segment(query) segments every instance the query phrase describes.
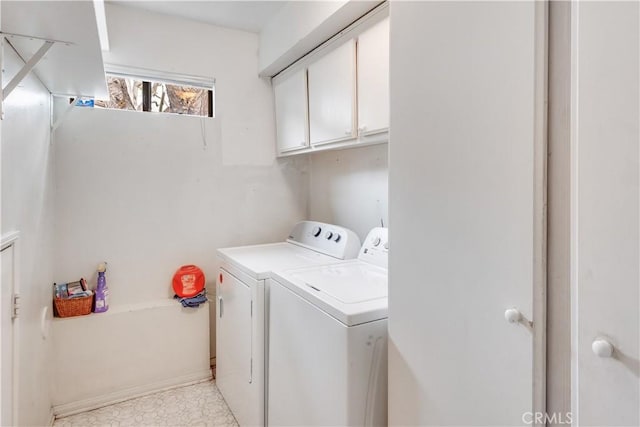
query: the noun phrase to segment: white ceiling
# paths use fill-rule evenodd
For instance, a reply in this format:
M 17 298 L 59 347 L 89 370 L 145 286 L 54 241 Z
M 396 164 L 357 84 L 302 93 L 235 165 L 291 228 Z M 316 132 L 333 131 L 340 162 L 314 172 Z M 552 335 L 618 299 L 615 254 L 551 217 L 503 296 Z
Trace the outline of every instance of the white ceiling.
M 228 1 L 211 0 L 207 1 L 169 1 L 153 0 L 149 1 L 131 0 L 109 1 L 109 2 L 185 18 L 220 26 L 259 33 L 266 24 L 282 7 L 287 1 L 246 1 L 242 0 Z

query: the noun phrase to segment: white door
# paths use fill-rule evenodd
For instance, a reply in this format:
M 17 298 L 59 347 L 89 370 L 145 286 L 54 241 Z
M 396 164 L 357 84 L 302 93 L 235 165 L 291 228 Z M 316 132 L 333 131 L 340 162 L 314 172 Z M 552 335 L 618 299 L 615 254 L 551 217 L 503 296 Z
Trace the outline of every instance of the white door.
M 391 145 L 390 150 L 389 359 L 389 425 L 421 425 L 512 426 L 530 423 L 533 410 L 542 400 L 532 366 L 544 359 L 543 346 L 534 348 L 533 344 L 544 332 L 544 316 L 538 317 L 543 301 L 539 301 L 544 285 L 543 217 L 544 149 L 544 82 L 545 4 L 541 2 L 390 2 Z M 520 322 L 510 323 L 504 318 L 507 309 L 517 309 L 523 316 Z
M 0 395 L 1 404 L 0 409 L 0 421 L 2 426 L 6 426 L 13 425 L 13 391 L 14 387 L 13 368 L 13 345 L 14 339 L 13 335 L 14 331 L 13 326 L 14 322 L 12 318 L 13 306 L 12 299 L 14 291 L 14 254 L 15 246 L 11 245 L 2 250 L 1 254 L 2 260 L 1 269 L 1 290 L 0 297 L 1 305 L 0 309 L 1 325 L 0 349 L 1 365 L 1 372 Z
M 310 139 L 311 145 L 347 140 L 355 137 L 355 44 L 354 40 L 349 40 L 309 66 L 308 71 Z
M 240 425 L 246 425 L 253 401 L 247 398 L 251 393 L 252 372 L 251 363 L 252 324 L 251 311 L 252 306 L 251 291 L 248 286 L 225 270 L 221 268 L 220 273 L 221 279 L 217 285 L 217 296 L 216 349 L 216 384 Z
M 573 418 L 578 426 L 640 426 L 640 236 L 639 221 L 640 67 L 640 4 L 636 2 L 579 2 L 572 5 L 575 25 L 573 35 L 576 47 L 573 78 L 575 82 L 573 168 L 573 215 L 572 299 L 574 308 L 573 373 Z M 612 345 L 614 354 L 594 353 L 593 342 L 597 341 L 595 350 L 606 351 L 606 341 Z
M 275 102 L 278 152 L 281 153 L 293 150 L 305 148 L 309 146 L 308 134 L 308 110 L 306 69 L 302 69 L 288 75 L 280 76 L 273 80 Z
M 357 55 L 358 117 L 358 135 L 363 136 L 387 131 L 389 126 L 389 18 L 386 18 L 358 36 Z

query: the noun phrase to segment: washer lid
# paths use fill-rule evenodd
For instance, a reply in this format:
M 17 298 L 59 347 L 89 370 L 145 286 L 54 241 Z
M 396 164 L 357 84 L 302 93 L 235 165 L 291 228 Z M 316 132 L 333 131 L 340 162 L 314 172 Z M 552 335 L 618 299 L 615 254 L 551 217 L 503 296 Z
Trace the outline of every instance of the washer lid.
M 332 265 L 317 269 L 309 270 L 297 273 L 292 273 L 292 278 L 298 278 L 309 286 L 332 297 L 345 304 L 352 304 L 388 297 L 387 272 L 379 268 L 375 268 L 363 263 L 349 263 L 345 265 Z
M 338 264 L 310 267 L 273 273 L 273 278 L 280 284 L 346 325 L 351 326 L 386 318 L 388 310 L 388 277 L 386 269 L 360 260 L 353 260 Z

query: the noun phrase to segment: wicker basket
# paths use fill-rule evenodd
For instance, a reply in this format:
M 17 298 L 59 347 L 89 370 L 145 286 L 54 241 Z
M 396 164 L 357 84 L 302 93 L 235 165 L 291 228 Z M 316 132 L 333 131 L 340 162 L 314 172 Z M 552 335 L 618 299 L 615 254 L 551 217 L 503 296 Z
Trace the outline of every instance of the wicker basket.
M 93 299 L 93 295 L 90 296 L 73 298 L 54 298 L 54 312 L 56 316 L 61 318 L 68 317 L 87 315 L 91 313 Z

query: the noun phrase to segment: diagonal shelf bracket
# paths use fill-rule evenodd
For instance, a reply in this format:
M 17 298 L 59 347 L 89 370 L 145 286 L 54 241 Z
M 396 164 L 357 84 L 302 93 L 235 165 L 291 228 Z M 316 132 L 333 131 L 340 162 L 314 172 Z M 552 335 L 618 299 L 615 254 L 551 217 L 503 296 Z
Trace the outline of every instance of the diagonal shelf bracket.
M 2 99 L 6 99 L 9 95 L 18 85 L 24 78 L 38 63 L 55 43 L 56 41 L 46 40 L 38 50 L 24 65 L 21 69 L 12 79 L 2 91 Z

